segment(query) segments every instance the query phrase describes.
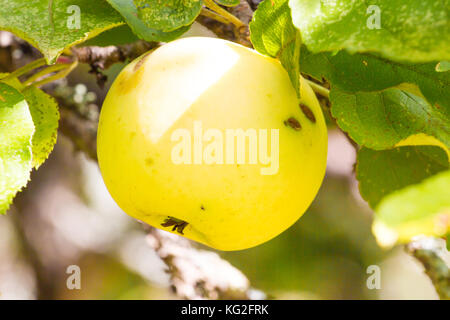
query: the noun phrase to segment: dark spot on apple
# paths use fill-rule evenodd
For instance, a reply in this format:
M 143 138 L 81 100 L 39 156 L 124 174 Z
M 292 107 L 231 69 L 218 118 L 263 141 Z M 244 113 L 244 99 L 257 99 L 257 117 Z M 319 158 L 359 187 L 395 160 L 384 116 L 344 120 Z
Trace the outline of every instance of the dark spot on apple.
M 183 232 L 186 227 L 189 223 L 182 220 L 171 217 L 169 217 L 160 225 L 163 227 L 173 227 L 171 231 L 175 231 L 183 235 Z
M 204 208 L 203 203 L 200 207 L 202 211 L 205 211 L 205 206 Z
M 300 107 L 302 111 L 305 115 L 311 122 L 316 123 L 316 119 L 313 112 L 312 111 L 309 107 L 304 104 L 300 104 Z
M 300 122 L 295 118 L 294 117 L 290 117 L 290 118 L 284 121 L 284 125 L 292 128 L 297 131 L 298 131 L 302 128 Z

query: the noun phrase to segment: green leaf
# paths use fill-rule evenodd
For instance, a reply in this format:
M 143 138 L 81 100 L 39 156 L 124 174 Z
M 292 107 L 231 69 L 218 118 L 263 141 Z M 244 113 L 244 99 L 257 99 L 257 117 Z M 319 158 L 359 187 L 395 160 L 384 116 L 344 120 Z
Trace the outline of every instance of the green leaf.
M 359 182 L 359 187 L 362 197 L 374 208 L 385 196 L 410 185 L 419 183 L 426 178 L 449 168 L 449 160 L 445 151 L 439 147 L 433 146 L 403 146 L 388 150 L 377 151 L 363 147 L 359 150 L 357 158 L 356 175 Z
M 436 108 L 429 105 L 425 100 L 412 94 L 396 89 L 388 89 L 376 92 L 368 92 L 346 93 L 338 89 L 333 89 L 330 94 L 332 105 L 331 111 L 340 128 L 348 133 L 352 139 L 360 145 L 376 150 L 392 148 L 401 141 L 413 135 L 424 134 L 435 138 L 450 148 L 450 119 L 443 114 Z
M 97 36 L 93 38 L 89 39 L 81 44 L 83 46 L 98 46 L 103 47 L 115 45 L 122 45 L 132 43 L 138 41 L 139 39 L 133 32 L 129 26 L 125 24 L 108 30 L 103 32 Z
M 336 52 L 342 49 L 346 49 L 350 52 L 377 52 L 382 56 L 392 60 L 418 62 L 426 62 L 446 60 L 450 60 L 450 22 L 448 9 L 450 5 L 448 0 L 390 0 L 357 1 L 353 0 L 289 0 L 289 4 L 292 9 L 293 24 L 301 30 L 303 41 L 311 52 L 322 52 L 327 51 Z
M 191 25 L 200 13 L 203 4 L 203 0 L 167 0 L 163 1 L 159 0 L 134 0 L 134 4 L 136 5 L 139 19 L 145 22 L 146 25 L 151 28 L 162 31 L 167 32 L 173 31 L 181 27 Z
M 240 0 L 216 0 L 214 1 L 221 5 L 229 7 L 232 7 L 238 5 L 240 2 Z
M 373 228 L 374 233 L 379 243 L 384 246 L 391 246 L 398 242 L 404 243 L 410 241 L 413 236 L 422 235 L 441 237 L 450 231 L 450 199 L 449 195 L 450 185 L 450 172 L 448 170 L 426 179 L 422 183 L 409 186 L 393 193 L 384 198 L 377 207 Z
M 53 149 L 56 142 L 59 117 L 58 107 L 56 101 L 50 96 L 38 88 L 32 86 L 27 88 L 22 92 L 29 106 L 35 129 L 32 141 L 33 165 L 36 169 L 46 160 Z
M 0 7 L 0 29 L 10 31 L 29 42 L 41 51 L 49 63 L 53 63 L 62 52 L 65 49 L 92 37 L 106 30 L 124 23 L 122 17 L 104 1 L 80 0 L 10 0 L 3 1 Z
M 421 94 L 427 99 L 429 103 L 437 108 L 448 117 L 450 117 L 450 73 L 439 73 L 435 71 L 436 63 L 418 64 L 404 64 L 390 61 L 378 57 L 372 54 L 356 54 L 352 55 L 345 51 L 341 51 L 335 55 L 328 53 L 322 53 L 314 54 L 303 48 L 301 55 L 301 71 L 306 73 L 318 79 L 325 78 L 331 83 L 332 89 L 336 88 L 343 91 L 355 93 L 359 91 L 377 91 L 402 84 L 406 83 L 416 85 L 420 90 L 417 95 Z
M 112 5 L 123 17 L 135 34 L 140 38 L 147 41 L 161 41 L 166 42 L 174 40 L 180 36 L 189 29 L 190 25 L 181 27 L 175 30 L 168 32 L 156 29 L 153 25 L 153 21 L 141 20 L 138 15 L 139 13 L 137 8 L 133 1 L 134 0 L 108 0 L 106 1 Z
M 439 72 L 445 72 L 450 71 L 450 62 L 448 61 L 440 61 L 436 66 L 436 71 Z
M 4 214 L 11 203 L 13 198 L 27 183 L 29 179 L 32 166 L 32 138 L 34 131 L 33 121 L 26 101 L 23 95 L 14 88 L 4 83 L 0 83 L 0 214 Z
M 265 55 L 280 59 L 281 63 L 288 73 L 294 88 L 296 89 L 298 96 L 300 87 L 299 78 L 299 59 L 301 42 L 300 33 L 292 23 L 291 12 L 287 0 L 263 0 L 259 5 L 253 16 L 253 20 L 250 24 L 251 41 L 257 51 Z

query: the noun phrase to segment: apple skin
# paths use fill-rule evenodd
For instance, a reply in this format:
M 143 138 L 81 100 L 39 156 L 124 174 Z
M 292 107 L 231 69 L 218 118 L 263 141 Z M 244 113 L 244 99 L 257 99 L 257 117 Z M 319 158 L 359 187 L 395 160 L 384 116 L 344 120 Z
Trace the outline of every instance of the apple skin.
M 110 193 L 117 203 L 126 213 L 155 227 L 178 234 L 181 231 L 164 223 L 171 217 L 188 223 L 181 232 L 185 237 L 220 250 L 238 250 L 253 247 L 274 238 L 297 221 L 307 209 L 317 194 L 325 174 L 327 153 L 327 130 L 318 100 L 307 82 L 301 77 L 301 99 L 300 104 L 287 73 L 278 61 L 237 44 L 220 39 L 193 37 L 173 41 L 137 59 L 124 68 L 115 81 L 108 93 L 101 111 L 98 133 L 98 159 L 104 181 Z M 194 121 L 201 121 L 203 130 L 214 128 L 224 131 L 228 129 L 279 129 L 279 168 L 276 174 L 261 175 L 262 164 L 184 164 L 175 164 L 171 155 L 176 142 L 171 139 L 174 130 L 184 128 L 192 131 Z

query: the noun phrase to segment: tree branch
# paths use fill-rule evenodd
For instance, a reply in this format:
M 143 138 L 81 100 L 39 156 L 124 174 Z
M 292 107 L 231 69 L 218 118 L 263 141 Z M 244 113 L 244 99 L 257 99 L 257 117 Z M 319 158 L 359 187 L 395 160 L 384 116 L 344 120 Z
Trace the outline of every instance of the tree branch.
M 151 227 L 147 227 L 148 231 L 148 243 L 156 252 L 168 267 L 167 271 L 170 275 L 173 292 L 183 299 L 228 299 L 232 300 L 239 299 L 248 299 L 263 298 L 266 296 L 261 292 L 250 289 L 250 283 L 243 273 L 224 260 L 216 253 L 209 251 L 197 249 L 193 247 L 190 241 L 179 236 Z
M 136 58 L 150 50 L 159 46 L 159 43 L 153 42 L 138 41 L 133 43 L 119 46 L 97 47 L 98 46 L 78 47 L 73 47 L 72 50 L 73 55 L 82 63 L 87 63 L 96 68 L 103 69 L 107 69 L 113 64 L 120 62 L 124 62 L 128 60 L 132 60 Z
M 447 264 L 443 258 L 443 255 L 448 255 L 449 253 L 446 248 L 445 240 L 428 237 L 421 237 L 415 240 L 414 240 L 407 245 L 405 249 L 409 253 L 422 263 L 425 269 L 425 273 L 429 276 L 439 296 L 443 300 L 450 300 L 450 270 Z

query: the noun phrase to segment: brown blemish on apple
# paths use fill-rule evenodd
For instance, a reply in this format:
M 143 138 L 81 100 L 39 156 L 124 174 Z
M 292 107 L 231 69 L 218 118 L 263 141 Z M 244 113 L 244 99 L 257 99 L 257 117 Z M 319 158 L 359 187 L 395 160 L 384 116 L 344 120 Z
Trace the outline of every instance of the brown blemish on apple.
M 292 128 L 297 131 L 299 131 L 301 129 L 301 125 L 299 121 L 295 118 L 294 117 L 290 117 L 290 118 L 284 121 L 284 125 Z
M 181 234 L 181 235 L 185 234 L 183 232 L 186 227 L 189 223 L 182 220 L 177 219 L 172 217 L 168 217 L 161 225 L 163 227 L 169 227 L 173 226 L 172 231 L 175 231 Z
M 304 104 L 300 104 L 300 107 L 302 111 L 305 115 L 312 123 L 316 123 L 316 119 L 314 115 L 314 114 L 310 108 Z

